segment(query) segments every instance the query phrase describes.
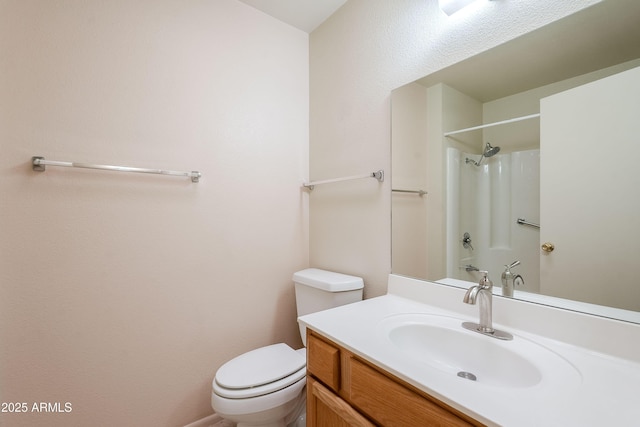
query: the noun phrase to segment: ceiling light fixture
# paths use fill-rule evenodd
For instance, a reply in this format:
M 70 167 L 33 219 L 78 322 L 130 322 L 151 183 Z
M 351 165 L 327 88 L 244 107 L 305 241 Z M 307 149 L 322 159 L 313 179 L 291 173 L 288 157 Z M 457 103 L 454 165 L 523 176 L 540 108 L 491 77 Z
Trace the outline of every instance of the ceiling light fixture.
M 440 9 L 449 16 L 453 14 L 463 8 L 476 1 L 477 0 L 438 0 L 439 2 Z

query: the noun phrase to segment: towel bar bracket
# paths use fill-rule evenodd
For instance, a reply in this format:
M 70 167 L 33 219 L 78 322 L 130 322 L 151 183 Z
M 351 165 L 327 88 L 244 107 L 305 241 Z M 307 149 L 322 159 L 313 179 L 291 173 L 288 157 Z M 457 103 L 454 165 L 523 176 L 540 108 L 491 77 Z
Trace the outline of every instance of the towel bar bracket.
M 46 170 L 46 166 L 43 164 L 41 164 L 41 161 L 44 160 L 44 157 L 38 156 L 33 156 L 32 159 L 32 170 L 35 171 L 39 172 L 43 172 Z

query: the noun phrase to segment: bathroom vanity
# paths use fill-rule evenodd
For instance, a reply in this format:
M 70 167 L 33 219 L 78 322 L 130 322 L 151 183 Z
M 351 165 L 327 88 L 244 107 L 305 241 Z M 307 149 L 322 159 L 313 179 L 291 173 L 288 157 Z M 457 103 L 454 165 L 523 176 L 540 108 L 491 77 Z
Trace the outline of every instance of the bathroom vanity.
M 300 317 L 299 322 L 307 328 L 307 421 L 309 426 L 406 426 L 425 425 L 462 426 L 574 426 L 638 425 L 640 421 L 636 409 L 640 380 L 640 325 L 608 319 L 510 299 L 494 300 L 494 324 L 514 335 L 513 341 L 502 341 L 461 328 L 462 321 L 478 321 L 478 308 L 463 303 L 464 289 L 390 275 L 387 295 L 329 310 Z
M 307 383 L 307 423 L 308 427 L 331 426 L 375 426 L 368 420 L 372 420 L 379 425 L 415 425 L 416 419 L 427 425 L 450 426 L 478 426 L 482 424 L 372 364 L 315 332 L 309 331 L 307 336 L 308 350 Z

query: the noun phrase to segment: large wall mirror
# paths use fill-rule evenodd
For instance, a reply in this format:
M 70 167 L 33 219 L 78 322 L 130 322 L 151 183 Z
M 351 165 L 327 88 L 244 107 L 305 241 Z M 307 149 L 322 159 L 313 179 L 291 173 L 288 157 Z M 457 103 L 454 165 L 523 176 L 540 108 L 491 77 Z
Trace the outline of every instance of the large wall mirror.
M 478 280 L 478 270 L 487 270 L 498 291 L 506 266 L 520 261 L 509 271 L 516 280 L 513 297 L 640 323 L 640 288 L 636 266 L 640 256 L 640 29 L 640 2 L 636 0 L 605 1 L 507 43 L 392 91 L 392 272 L 396 274 L 461 286 Z

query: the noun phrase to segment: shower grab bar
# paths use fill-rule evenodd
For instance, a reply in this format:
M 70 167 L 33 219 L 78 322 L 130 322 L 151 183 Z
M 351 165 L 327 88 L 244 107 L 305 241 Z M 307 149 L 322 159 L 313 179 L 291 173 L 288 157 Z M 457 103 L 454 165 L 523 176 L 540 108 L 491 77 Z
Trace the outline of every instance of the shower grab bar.
M 187 172 L 156 169 L 137 168 L 133 167 L 104 165 L 84 163 L 47 160 L 43 157 L 39 156 L 32 156 L 32 170 L 39 172 L 45 171 L 47 166 L 73 167 L 78 168 L 94 169 L 121 172 L 129 172 L 155 174 L 165 175 L 190 177 L 192 182 L 197 183 L 202 175 L 200 172 L 196 171 Z
M 518 224 L 530 226 L 536 228 L 540 229 L 540 225 L 538 224 L 532 223 L 523 218 L 518 218 L 517 221 Z
M 429 193 L 423 190 L 410 190 L 396 189 L 392 189 L 392 192 L 407 193 L 417 194 L 422 197 L 423 196 Z
M 303 186 L 313 191 L 315 185 L 318 185 L 332 183 L 345 181 L 358 179 L 369 178 L 376 178 L 380 182 L 384 181 L 384 170 L 379 170 L 376 172 L 372 172 L 368 174 L 359 175 L 340 178 L 329 179 L 320 181 L 311 182 L 303 184 Z
M 535 114 L 529 115 L 500 121 L 486 124 L 477 126 L 449 132 L 444 133 L 445 138 L 446 137 L 457 134 L 486 128 L 506 124 L 526 120 L 535 118 L 540 117 L 540 112 Z

